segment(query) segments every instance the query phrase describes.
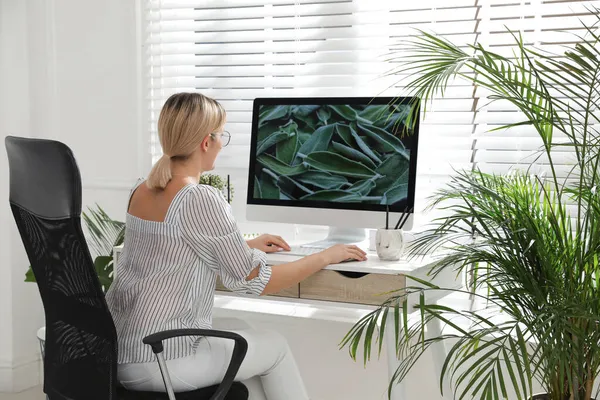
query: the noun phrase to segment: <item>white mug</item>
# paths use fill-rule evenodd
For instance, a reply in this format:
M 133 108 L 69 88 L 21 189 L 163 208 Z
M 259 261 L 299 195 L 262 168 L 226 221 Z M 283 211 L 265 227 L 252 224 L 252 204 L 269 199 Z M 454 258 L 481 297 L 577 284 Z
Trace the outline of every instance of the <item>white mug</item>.
M 376 233 L 376 251 L 380 260 L 399 260 L 400 256 L 404 250 L 405 244 L 404 232 L 400 229 L 389 229 L 379 228 Z

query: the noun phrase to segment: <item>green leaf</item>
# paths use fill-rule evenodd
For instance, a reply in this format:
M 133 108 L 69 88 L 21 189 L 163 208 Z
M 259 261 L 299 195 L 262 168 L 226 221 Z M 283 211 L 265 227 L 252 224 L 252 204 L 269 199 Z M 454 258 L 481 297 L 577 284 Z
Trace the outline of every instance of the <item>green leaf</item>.
M 293 105 L 291 109 L 291 114 L 296 117 L 300 117 L 307 116 L 311 114 L 316 110 L 320 108 L 320 106 L 318 105 Z
M 308 169 L 305 165 L 301 164 L 293 166 L 288 165 L 280 161 L 271 155 L 267 154 L 261 154 L 257 159 L 258 163 L 267 168 L 275 172 L 280 175 L 292 176 L 301 174 L 307 171 Z
M 113 247 L 120 237 L 122 237 L 125 227 L 123 222 L 112 220 L 100 206 L 96 205 L 96 209 L 92 209 L 88 208 L 88 212 L 82 212 L 82 218 L 86 225 L 89 235 L 87 238 L 91 252 L 95 255 L 107 255 L 112 254 Z
M 338 135 L 347 146 L 353 148 L 357 145 L 354 139 L 349 125 L 338 124 L 334 124 L 336 125 L 336 132 Z
M 291 165 L 296 156 L 296 154 L 299 148 L 298 138 L 298 134 L 294 134 L 286 140 L 281 141 L 277 143 L 276 148 L 277 159 L 287 164 Z
M 355 129 L 351 126 L 349 126 L 350 132 L 354 140 L 358 146 L 363 152 L 365 154 L 370 158 L 378 165 L 381 163 L 381 159 L 370 147 L 364 140 L 361 136 L 359 136 Z
M 391 188 L 399 185 L 403 183 L 408 183 L 409 161 L 403 156 L 397 153 L 393 153 L 375 170 L 379 174 L 383 176 L 376 181 L 376 187 L 373 191 L 373 195 L 383 195 Z
M 394 329 L 395 337 L 394 335 L 395 349 L 395 354 L 399 354 L 401 340 L 400 337 L 400 328 L 401 324 L 400 319 L 400 310 L 399 303 L 395 301 L 394 306 Z M 403 320 L 402 324 L 405 335 L 405 339 L 408 340 L 409 339 L 408 312 L 408 302 L 406 296 L 402 302 L 402 314 Z
M 364 133 L 373 140 L 375 149 L 382 152 L 396 152 L 404 156 L 408 159 L 409 156 L 402 141 L 385 130 L 375 126 L 362 123 L 359 120 L 358 126 L 361 130 Z
M 381 356 L 382 349 L 384 340 L 385 328 L 385 327 L 387 323 L 388 313 L 390 308 L 389 307 L 385 307 L 382 314 L 381 321 L 381 325 L 379 329 L 378 342 L 378 355 Z
M 271 135 L 258 144 L 257 149 L 257 155 L 261 154 L 273 146 L 284 140 L 288 139 L 291 136 L 285 132 L 278 132 Z
M 279 188 L 275 184 L 272 177 L 267 174 L 261 174 L 259 181 L 260 186 L 261 190 L 261 198 L 266 199 L 279 199 L 280 192 Z
M 304 194 L 299 194 L 302 196 L 306 194 L 311 194 L 315 191 L 310 189 L 293 179 L 283 175 L 279 177 L 277 185 L 281 188 L 285 188 L 285 192 L 290 194 L 296 192 L 295 188 L 300 189 Z
M 363 348 L 364 364 L 363 364 L 366 368 L 367 361 L 370 360 L 372 345 L 372 340 L 373 334 L 375 330 L 377 321 L 374 319 L 370 321 L 367 327 L 367 331 L 365 333 L 364 340 L 363 344 L 364 344 Z
M 110 255 L 112 256 L 113 255 L 114 247 L 123 245 L 125 237 L 125 226 L 123 226 L 123 227 L 118 233 L 113 246 L 111 249 Z
M 108 265 L 113 261 L 112 257 L 108 256 L 98 256 L 94 261 L 94 266 L 97 272 L 100 273 L 106 269 Z
M 290 106 L 284 105 L 277 105 L 273 106 L 262 106 L 259 113 L 259 120 L 260 122 L 259 127 L 263 125 L 269 121 L 279 119 L 286 118 L 289 114 L 290 110 Z
M 409 118 L 412 106 L 409 104 L 398 104 L 393 107 L 397 110 L 390 114 L 385 117 L 380 119 L 373 124 L 378 127 L 383 128 L 384 130 L 393 134 L 402 133 L 405 128 L 410 124 Z
M 263 125 L 258 128 L 257 143 L 259 143 L 280 130 L 280 123 L 277 121 L 272 121 L 268 123 Z
M 312 194 L 306 195 L 300 198 L 300 200 L 323 201 L 351 202 L 361 202 L 361 197 L 358 193 L 353 193 L 343 190 L 321 190 Z
M 344 156 L 364 164 L 372 169 L 376 169 L 375 163 L 368 157 L 363 153 L 348 146 L 332 141 L 332 149 Z
M 327 149 L 334 133 L 335 125 L 329 125 L 323 126 L 317 129 L 306 142 L 303 143 L 297 153 L 297 155 L 294 163 L 298 163 L 302 162 L 302 158 L 309 155 L 314 152 L 323 151 Z
M 304 133 L 302 132 L 298 134 L 299 144 L 300 145 L 304 144 L 307 140 L 311 138 L 311 134 L 309 133 Z
M 358 346 L 360 342 L 360 338 L 361 336 L 365 326 L 362 326 L 356 333 L 351 345 L 350 352 L 354 360 L 355 358 L 356 360 L 356 355 Z
M 260 199 L 263 198 L 260 180 L 259 180 L 256 175 L 254 178 L 254 183 L 253 194 L 254 198 Z
M 359 120 L 367 121 L 370 123 L 374 123 L 377 121 L 386 119 L 390 114 L 390 110 L 388 105 L 368 105 L 366 108 L 358 113 Z
M 354 149 L 357 145 L 363 152 L 366 155 L 375 162 L 376 165 L 380 164 L 381 160 L 378 155 L 374 153 L 364 141 L 356 132 L 350 125 L 337 124 L 336 131 L 340 137 L 346 144 L 349 148 L 350 147 Z
M 338 175 L 334 175 L 327 172 L 319 171 L 309 171 L 297 176 L 296 175 L 296 179 L 302 183 L 312 185 L 324 189 L 338 189 L 343 186 L 348 185 L 348 181 L 345 177 Z
M 317 115 L 319 119 L 323 124 L 324 125 L 328 125 L 328 120 L 331 119 L 331 112 L 328 108 L 322 107 L 317 111 Z
M 389 205 L 397 203 L 402 200 L 407 198 L 408 194 L 408 183 L 403 183 L 399 185 L 394 187 L 393 187 L 384 193 L 381 204 L 387 204 Z M 372 186 L 375 186 L 374 182 Z
M 100 283 L 103 287 L 104 292 L 106 292 L 112 283 L 112 279 L 111 275 L 113 270 L 113 256 L 98 256 L 94 261 L 94 266 L 99 279 Z
M 286 124 L 279 127 L 279 131 L 287 133 L 290 137 L 294 134 L 297 134 L 298 129 L 298 125 L 297 124 L 294 120 L 290 119 Z
M 348 191 L 352 191 L 353 192 L 358 193 L 363 196 L 367 196 L 370 192 L 376 185 L 373 179 L 364 179 L 366 180 L 362 180 L 358 181 L 347 189 Z
M 304 159 L 304 164 L 321 171 L 325 171 L 335 174 L 357 178 L 371 178 L 377 176 L 376 172 L 363 164 L 357 162 L 344 157 L 338 154 L 326 151 L 319 152 L 313 152 Z
M 295 185 L 291 179 L 283 175 L 278 175 L 274 172 L 268 169 L 263 169 L 263 174 L 270 177 L 274 182 L 277 189 L 277 198 L 285 200 L 293 200 L 296 198 L 293 194 L 295 190 Z
M 312 132 L 318 128 L 319 124 L 319 120 L 315 112 L 321 106 L 311 105 L 300 105 L 298 106 L 292 106 L 291 116 L 297 121 L 299 125 L 303 125 L 302 128 L 308 128 Z
M 32 266 L 30 266 L 25 275 L 25 282 L 36 282 L 35 276 L 31 267 Z
M 328 107 L 346 120 L 349 121 L 355 121 L 357 118 L 357 114 L 355 110 L 351 107 L 347 105 L 329 105 Z

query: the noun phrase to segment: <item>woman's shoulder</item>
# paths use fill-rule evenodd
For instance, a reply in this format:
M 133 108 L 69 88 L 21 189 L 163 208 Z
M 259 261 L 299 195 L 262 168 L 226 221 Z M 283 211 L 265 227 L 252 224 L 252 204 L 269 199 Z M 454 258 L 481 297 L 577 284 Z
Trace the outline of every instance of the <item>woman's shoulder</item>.
M 222 236 L 231 233 L 234 222 L 230 207 L 223 195 L 219 190 L 211 186 L 202 184 L 195 184 L 188 189 L 184 203 L 179 214 L 178 221 L 183 224 L 194 232 L 214 236 Z
M 189 198 L 188 202 L 192 202 L 198 205 L 207 204 L 222 205 L 227 204 L 227 202 L 223 195 L 221 191 L 214 187 L 209 185 L 201 184 L 193 184 L 190 188 L 188 192 L 188 196 Z
M 199 184 L 193 184 L 190 191 L 196 194 L 197 195 L 209 197 L 214 197 L 218 199 L 223 199 L 223 196 L 221 192 L 216 188 L 212 186 L 198 183 Z

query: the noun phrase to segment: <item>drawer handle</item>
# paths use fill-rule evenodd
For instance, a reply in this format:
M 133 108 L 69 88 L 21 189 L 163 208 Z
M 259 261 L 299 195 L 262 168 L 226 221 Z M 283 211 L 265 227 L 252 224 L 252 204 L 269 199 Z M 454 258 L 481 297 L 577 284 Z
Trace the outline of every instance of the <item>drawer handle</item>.
M 367 275 L 369 275 L 369 273 L 356 272 L 344 271 L 335 271 L 338 273 L 348 278 L 355 279 L 363 277 Z

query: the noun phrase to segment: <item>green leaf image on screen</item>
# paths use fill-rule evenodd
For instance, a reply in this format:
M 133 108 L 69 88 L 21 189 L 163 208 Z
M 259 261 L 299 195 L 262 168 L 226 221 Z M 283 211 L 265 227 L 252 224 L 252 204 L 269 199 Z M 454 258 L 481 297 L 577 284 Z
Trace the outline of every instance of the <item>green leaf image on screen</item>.
M 410 149 L 406 148 L 403 138 L 407 130 L 407 121 L 411 108 L 409 104 L 388 104 L 384 105 L 271 105 L 260 107 L 256 148 L 256 161 L 254 181 L 254 199 L 318 201 L 376 204 L 394 204 L 405 200 L 408 194 Z

